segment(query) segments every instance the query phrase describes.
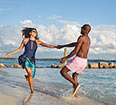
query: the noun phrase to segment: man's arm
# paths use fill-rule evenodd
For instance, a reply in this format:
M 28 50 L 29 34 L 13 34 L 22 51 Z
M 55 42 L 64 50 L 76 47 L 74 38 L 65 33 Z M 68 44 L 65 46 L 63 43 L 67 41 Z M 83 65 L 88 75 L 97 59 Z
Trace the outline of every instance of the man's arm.
M 78 40 L 78 44 L 76 44 L 76 46 L 72 52 L 67 56 L 67 59 L 75 55 L 76 54 L 77 54 L 81 47 L 83 42 L 82 37 L 79 37 Z
M 72 52 L 67 56 L 62 58 L 61 61 L 61 63 L 63 63 L 68 59 L 78 53 L 83 43 L 83 41 L 82 37 L 79 37 L 77 42 L 78 42 L 76 45 L 76 46 Z
M 63 45 L 58 45 L 57 48 L 59 49 L 65 47 L 72 47 L 76 46 L 77 42 L 74 42 L 69 44 Z

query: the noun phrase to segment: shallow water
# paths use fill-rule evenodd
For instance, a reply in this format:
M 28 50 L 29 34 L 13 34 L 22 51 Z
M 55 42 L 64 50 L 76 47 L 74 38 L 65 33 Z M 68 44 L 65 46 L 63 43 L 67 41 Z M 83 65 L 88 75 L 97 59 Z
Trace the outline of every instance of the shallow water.
M 60 69 L 48 68 L 37 68 L 36 76 L 34 79 L 34 88 L 35 92 L 34 95 L 29 97 L 29 88 L 28 83 L 25 82 L 24 75 L 26 73 L 23 69 L 13 68 L 2 68 L 4 69 L 0 69 L 0 91 L 4 93 L 9 95 L 16 96 L 19 100 L 19 105 L 26 105 L 24 102 L 29 98 L 30 100 L 28 104 L 31 105 L 115 105 L 116 101 L 116 70 L 114 69 L 85 69 L 84 73 L 81 75 L 79 75 L 78 80 L 81 86 L 78 91 L 77 95 L 78 97 L 76 98 L 72 97 L 72 93 L 73 89 L 72 88 L 72 84 L 70 83 L 62 77 L 59 73 Z M 70 75 L 72 74 L 70 73 L 69 73 Z

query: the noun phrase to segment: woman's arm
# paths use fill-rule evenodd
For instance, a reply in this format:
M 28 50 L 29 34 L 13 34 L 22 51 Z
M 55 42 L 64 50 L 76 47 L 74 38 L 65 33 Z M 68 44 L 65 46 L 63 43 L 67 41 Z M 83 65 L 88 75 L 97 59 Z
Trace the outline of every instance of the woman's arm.
M 11 52 L 4 54 L 3 57 L 7 57 L 8 56 L 19 52 L 23 49 L 25 41 L 26 40 L 23 40 L 19 48 Z
M 40 45 L 44 47 L 52 48 L 56 48 L 56 46 L 50 45 L 48 45 L 48 44 L 41 41 L 38 41 L 38 45 Z

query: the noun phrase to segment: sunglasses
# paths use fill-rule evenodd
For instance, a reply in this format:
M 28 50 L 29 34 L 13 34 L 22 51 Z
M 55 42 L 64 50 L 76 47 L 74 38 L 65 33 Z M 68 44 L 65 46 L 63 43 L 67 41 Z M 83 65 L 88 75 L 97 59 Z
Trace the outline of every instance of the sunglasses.
M 33 31 L 31 32 L 37 33 L 37 31 Z

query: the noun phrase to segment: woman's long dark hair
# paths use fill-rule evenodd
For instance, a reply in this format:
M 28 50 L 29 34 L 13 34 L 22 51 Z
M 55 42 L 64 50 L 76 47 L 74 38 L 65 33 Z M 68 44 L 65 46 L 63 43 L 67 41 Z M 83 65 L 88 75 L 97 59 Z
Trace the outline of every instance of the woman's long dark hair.
M 24 27 L 24 29 L 22 31 L 22 36 L 24 36 L 26 38 L 30 38 L 30 32 L 32 32 L 32 30 L 36 30 L 37 32 L 36 28 L 32 28 Z M 39 40 L 38 36 L 38 32 L 37 35 L 35 38 L 35 39 Z

